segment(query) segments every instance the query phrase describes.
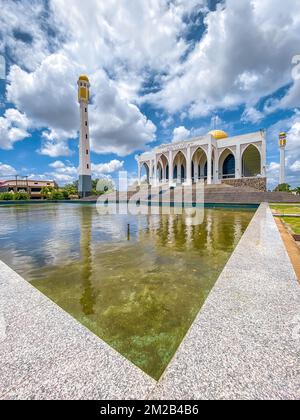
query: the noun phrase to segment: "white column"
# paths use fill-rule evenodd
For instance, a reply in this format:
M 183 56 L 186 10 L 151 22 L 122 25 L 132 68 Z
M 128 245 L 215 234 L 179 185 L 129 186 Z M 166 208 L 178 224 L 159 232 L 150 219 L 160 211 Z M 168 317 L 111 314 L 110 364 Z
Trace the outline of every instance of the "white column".
M 199 181 L 198 177 L 199 179 L 198 161 L 195 161 L 194 159 L 194 182 L 198 182 Z
M 138 162 L 138 184 L 140 187 L 141 183 L 141 164 L 142 163 Z
M 266 177 L 267 176 L 266 172 L 267 164 L 267 154 L 266 137 L 266 132 L 264 132 L 263 137 L 262 147 L 261 158 L 261 163 L 262 167 L 261 172 L 262 177 Z
M 154 163 L 154 186 L 156 187 L 158 185 L 157 178 L 157 157 L 155 154 Z
M 173 152 L 171 149 L 169 152 L 169 185 L 172 186 L 174 181 L 173 180 L 174 173 L 173 172 Z
M 286 182 L 285 175 L 285 147 L 280 147 L 280 184 L 284 184 Z
M 149 185 L 153 185 L 153 166 L 152 159 L 150 159 L 149 164 Z
M 237 144 L 236 147 L 235 165 L 235 177 L 236 179 L 240 179 L 242 177 L 241 168 L 241 149 L 240 144 Z
M 191 149 L 189 146 L 187 149 L 187 154 L 186 171 L 186 179 L 185 181 L 186 185 L 192 185 L 192 181 L 191 166 Z
M 208 149 L 207 166 L 207 183 L 209 186 L 212 182 L 212 146 L 211 139 L 209 140 Z
M 218 166 L 219 157 L 218 152 L 215 148 L 214 153 L 213 170 L 213 180 L 214 184 L 217 184 L 218 182 L 218 170 L 219 164 Z
M 165 163 L 163 163 L 163 183 L 166 183 L 167 169 L 167 164 Z

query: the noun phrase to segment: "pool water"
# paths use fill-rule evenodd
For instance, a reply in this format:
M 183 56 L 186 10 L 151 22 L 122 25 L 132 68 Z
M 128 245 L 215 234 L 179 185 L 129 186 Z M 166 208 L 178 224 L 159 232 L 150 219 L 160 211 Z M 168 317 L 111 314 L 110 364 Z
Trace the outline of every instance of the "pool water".
M 187 216 L 174 214 L 146 216 L 112 215 L 99 215 L 94 205 L 68 204 L 37 204 L 28 205 L 0 207 L 0 258 L 37 288 L 111 346 L 155 379 L 160 377 L 176 351 L 253 216 L 254 210 L 205 209 L 204 222 L 197 226 L 191 226 L 187 221 Z

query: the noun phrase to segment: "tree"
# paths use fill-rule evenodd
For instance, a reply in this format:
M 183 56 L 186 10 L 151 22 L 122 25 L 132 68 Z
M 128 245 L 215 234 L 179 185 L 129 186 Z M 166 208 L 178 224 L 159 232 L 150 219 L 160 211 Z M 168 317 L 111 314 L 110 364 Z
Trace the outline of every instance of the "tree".
M 30 196 L 27 192 L 23 191 L 20 191 L 14 194 L 14 200 L 21 201 L 25 201 L 30 200 Z
M 289 184 L 285 183 L 284 184 L 280 184 L 276 187 L 274 191 L 277 192 L 290 192 L 290 190 L 291 186 Z
M 61 200 L 68 199 L 69 195 L 67 190 L 54 188 L 50 186 L 46 187 L 43 187 L 41 190 L 41 195 L 44 199 L 51 200 Z
M 47 199 L 51 199 L 51 196 L 54 190 L 54 188 L 50 186 L 46 187 L 43 187 L 41 190 L 41 194 L 42 198 Z
M 64 200 L 65 198 L 63 190 L 57 190 L 57 189 L 53 191 L 51 195 L 51 200 Z
M 297 195 L 300 195 L 300 187 L 296 187 L 298 188 L 295 188 L 295 191 Z
M 78 193 L 78 183 L 75 183 L 75 182 L 71 184 L 67 184 L 61 189 L 67 192 L 69 196 L 70 195 L 77 195 Z
M 98 195 L 99 195 L 110 192 L 114 190 L 114 186 L 113 181 L 107 178 L 100 178 L 102 179 L 97 179 L 92 181 L 93 193 L 93 194 Z

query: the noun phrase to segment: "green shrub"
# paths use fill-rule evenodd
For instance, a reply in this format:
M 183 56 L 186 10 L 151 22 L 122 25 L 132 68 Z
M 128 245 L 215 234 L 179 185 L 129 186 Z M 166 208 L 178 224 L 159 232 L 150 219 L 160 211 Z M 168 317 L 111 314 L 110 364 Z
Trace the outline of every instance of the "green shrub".
M 14 200 L 19 201 L 23 200 L 26 201 L 30 199 L 30 197 L 28 193 L 26 192 L 18 192 L 14 194 Z
M 7 201 L 26 201 L 30 199 L 30 197 L 28 193 L 21 191 L 16 193 L 12 192 L 8 192 L 0 193 L 0 200 Z
M 63 200 L 65 199 L 64 194 L 62 190 L 54 190 L 51 194 L 51 200 Z
M 0 200 L 7 201 L 15 200 L 14 199 L 14 193 L 12 192 L 3 192 L 5 193 L 0 193 Z
M 66 189 L 62 189 L 61 191 L 63 195 L 65 200 L 69 199 L 69 195 L 70 195 L 68 191 Z

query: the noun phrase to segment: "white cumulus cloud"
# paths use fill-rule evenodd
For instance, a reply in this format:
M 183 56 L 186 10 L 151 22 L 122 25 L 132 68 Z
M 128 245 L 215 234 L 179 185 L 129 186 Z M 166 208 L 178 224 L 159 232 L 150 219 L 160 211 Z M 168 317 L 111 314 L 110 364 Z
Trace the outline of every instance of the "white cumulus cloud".
M 5 112 L 3 117 L 0 117 L 0 148 L 8 150 L 12 149 L 15 142 L 17 142 L 29 137 L 30 137 L 30 133 L 27 131 L 29 127 L 30 123 L 26 115 L 18 111 L 17 109 L 9 108 Z
M 173 142 L 182 141 L 180 140 L 185 140 L 189 137 L 191 133 L 190 130 L 187 129 L 183 126 L 182 126 L 175 128 L 173 131 Z
M 92 164 L 92 169 L 93 173 L 97 175 L 110 174 L 120 170 L 123 168 L 124 163 L 125 162 L 114 159 L 107 163 L 96 164 Z
M 282 1 L 278 0 L 251 0 L 247 1 L 233 0 L 226 0 L 216 11 L 208 13 L 205 19 L 206 32 L 202 38 L 184 61 L 176 66 L 176 72 L 165 78 L 162 89 L 156 93 L 148 95 L 147 101 L 172 113 L 187 109 L 190 117 L 206 116 L 216 109 L 226 109 L 245 104 L 249 107 L 257 103 L 259 99 L 272 94 L 281 87 L 289 83 L 293 83 L 291 59 L 299 51 L 300 15 L 300 3 L 293 0 Z M 288 103 L 296 105 L 291 99 Z M 290 97 L 294 91 L 289 91 Z
M 14 175 L 18 174 L 17 173 L 16 169 L 10 165 L 0 162 L 0 176 L 3 177 L 8 177 Z

